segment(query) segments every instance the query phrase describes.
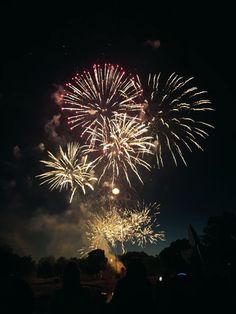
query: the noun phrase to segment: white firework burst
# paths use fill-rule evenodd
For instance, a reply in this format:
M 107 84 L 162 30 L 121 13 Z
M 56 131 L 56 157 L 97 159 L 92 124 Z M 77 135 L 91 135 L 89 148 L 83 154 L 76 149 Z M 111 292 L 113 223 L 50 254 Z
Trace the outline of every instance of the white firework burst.
M 59 152 L 58 156 L 54 156 L 51 152 L 48 152 L 48 156 L 50 157 L 50 160 L 40 160 L 49 170 L 44 173 L 37 176 L 44 181 L 40 184 L 44 184 L 47 183 L 52 191 L 53 190 L 56 189 L 60 191 L 65 190 L 71 190 L 70 202 L 71 202 L 76 191 L 79 186 L 85 194 L 86 190 L 86 186 L 93 190 L 93 184 L 97 179 L 94 174 L 94 164 L 91 162 L 87 162 L 88 156 L 82 154 L 82 148 L 76 143 L 67 143 L 67 149 L 64 151 L 60 145 Z

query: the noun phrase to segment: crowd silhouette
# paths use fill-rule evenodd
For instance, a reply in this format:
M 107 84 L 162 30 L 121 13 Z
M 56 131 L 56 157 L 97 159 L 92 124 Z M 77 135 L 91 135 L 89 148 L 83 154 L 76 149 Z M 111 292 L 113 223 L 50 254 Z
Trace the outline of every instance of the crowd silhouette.
M 0 312 L 5 314 L 12 313 L 23 313 L 28 314 L 33 313 L 34 309 L 34 300 L 33 291 L 29 284 L 25 278 L 24 273 L 23 274 L 18 271 L 12 271 L 13 266 L 12 263 L 12 257 L 11 253 L 6 250 L 0 250 L 0 276 L 1 280 L 0 287 Z
M 175 312 L 180 313 L 234 313 L 236 303 L 234 294 L 236 275 L 236 250 L 235 237 L 229 233 L 230 237 L 218 237 L 219 246 L 224 248 L 220 251 L 215 240 L 205 245 L 205 251 L 200 252 L 198 247 L 186 239 L 174 241 L 157 256 L 152 258 L 143 252 L 129 252 L 119 258 L 125 264 L 118 277 L 107 262 L 103 252 L 96 251 L 91 253 L 87 265 L 85 260 L 60 258 L 56 261 L 52 257 L 43 259 L 36 266 L 30 256 L 20 257 L 13 253 L 9 247 L 4 246 L 0 247 L 0 313 L 7 314 L 19 313 L 30 314 L 42 314 L 107 313 L 111 314 L 124 313 L 154 313 L 167 314 Z M 81 276 L 86 270 L 86 264 L 88 269 L 88 275 L 96 281 L 97 285 L 86 284 L 86 280 L 81 280 Z M 41 293 L 37 292 L 36 286 L 32 279 L 36 277 L 37 284 L 42 278 Z M 48 290 L 46 284 L 49 276 L 55 276 L 50 280 L 52 284 Z M 105 280 L 105 270 L 109 269 L 108 276 Z M 232 219 L 227 218 L 231 224 Z
M 131 309 L 136 313 L 143 313 L 152 309 L 154 300 L 153 295 L 151 283 L 148 280 L 145 267 L 141 260 L 137 259 L 133 259 L 127 266 L 127 271 L 124 277 L 119 280 L 115 288 L 113 297 L 109 305 L 110 311 L 113 313 L 121 313 L 125 308 Z
M 17 313 L 34 314 L 49 313 L 47 314 L 82 313 L 88 314 L 93 313 L 110 313 L 115 314 L 124 312 L 137 313 L 155 313 L 166 314 L 175 312 L 182 313 L 233 313 L 233 307 L 235 306 L 233 281 L 225 277 L 195 273 L 195 267 L 190 267 L 189 263 L 184 260 L 176 265 L 176 274 L 164 273 L 153 281 L 149 279 L 145 266 L 142 260 L 138 258 L 131 259 L 117 281 L 110 300 L 105 297 L 98 288 L 96 292 L 90 287 L 86 287 L 81 284 L 81 273 L 76 261 L 69 261 L 64 268 L 62 276 L 62 283 L 48 298 L 46 306 L 38 306 L 39 301 L 34 295 L 33 290 L 29 283 L 21 276 L 11 271 L 11 262 L 8 256 L 1 255 L 1 293 L 0 312 L 6 314 Z
M 91 297 L 88 290 L 80 285 L 80 271 L 76 263 L 71 261 L 66 266 L 63 275 L 62 284 L 62 288 L 57 291 L 54 296 L 52 300 L 51 309 L 51 313 L 56 314 L 76 313 L 79 308 L 82 313 L 91 313 L 92 301 Z

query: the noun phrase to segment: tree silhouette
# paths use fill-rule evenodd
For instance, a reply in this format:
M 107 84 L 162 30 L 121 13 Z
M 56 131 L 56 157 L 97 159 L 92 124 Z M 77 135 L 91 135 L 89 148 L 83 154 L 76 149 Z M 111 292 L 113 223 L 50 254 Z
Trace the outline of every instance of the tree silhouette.
M 205 253 L 207 261 L 208 269 L 210 270 L 214 269 L 222 273 L 228 272 L 229 268 L 235 271 L 236 265 L 236 217 L 234 213 L 230 212 L 224 212 L 222 215 L 218 216 L 209 217 L 207 225 L 204 229 L 204 234 L 202 238 L 205 248 Z
M 56 276 L 62 276 L 63 273 L 66 266 L 68 262 L 68 259 L 64 257 L 62 257 L 62 256 L 58 258 L 55 262 L 54 268 L 54 272 Z
M 88 257 L 86 258 L 87 268 L 87 272 L 90 274 L 97 274 L 100 272 L 98 271 L 104 270 L 107 264 L 107 258 L 105 257 L 104 250 L 98 249 L 97 249 L 88 253 Z
M 161 272 L 161 268 L 159 256 L 151 256 L 143 252 L 141 252 L 131 251 L 126 253 L 120 257 L 121 260 L 124 264 L 126 266 L 134 259 L 138 259 L 142 261 L 146 268 L 148 276 L 149 275 L 155 275 Z
M 163 272 L 171 276 L 175 275 L 179 272 L 188 272 L 192 273 L 192 270 L 190 266 L 192 264 L 193 250 L 188 240 L 186 239 L 177 239 L 177 240 L 171 243 L 169 247 L 163 249 L 159 254 L 160 262 Z
M 54 276 L 55 274 L 54 269 L 55 261 L 55 257 L 53 256 L 47 256 L 49 257 L 44 257 L 39 260 L 38 265 L 38 271 L 37 273 L 38 277 L 45 278 L 49 278 Z

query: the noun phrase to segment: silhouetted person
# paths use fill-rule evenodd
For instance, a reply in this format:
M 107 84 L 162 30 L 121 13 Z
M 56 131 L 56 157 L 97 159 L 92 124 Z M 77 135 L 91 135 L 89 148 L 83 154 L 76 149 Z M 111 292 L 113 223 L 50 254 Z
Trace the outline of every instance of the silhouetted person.
M 134 313 L 139 313 L 151 310 L 153 305 L 152 290 L 152 286 L 147 278 L 144 264 L 138 259 L 133 259 L 127 267 L 127 272 L 125 276 L 117 282 L 113 297 L 109 305 L 110 310 L 114 313 L 119 313 L 124 312 L 128 309 Z
M 204 302 L 204 309 L 205 307 L 207 313 L 233 313 L 235 312 L 235 308 L 231 298 L 231 294 L 230 287 L 228 284 L 227 280 L 219 275 L 213 274 L 215 275 L 209 275 L 211 276 L 205 278 L 203 287 L 202 288 L 202 298 Z M 232 292 L 234 292 L 234 300 L 235 298 L 235 292 L 233 289 Z
M 34 307 L 34 299 L 32 290 L 28 283 L 24 279 L 17 275 L 12 272 L 12 256 L 6 252 L 1 252 L 0 257 L 0 313 L 5 314 L 11 314 L 20 313 L 29 314 L 33 313 Z
M 65 313 L 69 314 L 72 313 L 91 313 L 91 303 L 89 291 L 80 285 L 80 270 L 75 262 L 69 262 L 66 266 L 63 275 L 62 289 L 58 290 L 52 302 L 52 312 L 56 314 L 56 313 L 60 314 Z
M 156 296 L 157 300 L 157 306 L 159 302 L 161 311 L 160 313 L 174 313 L 174 312 L 183 314 L 186 313 L 204 313 L 204 309 L 202 306 L 202 301 L 199 294 L 198 286 L 190 276 L 183 272 L 177 274 L 169 279 L 162 287 L 160 294 Z

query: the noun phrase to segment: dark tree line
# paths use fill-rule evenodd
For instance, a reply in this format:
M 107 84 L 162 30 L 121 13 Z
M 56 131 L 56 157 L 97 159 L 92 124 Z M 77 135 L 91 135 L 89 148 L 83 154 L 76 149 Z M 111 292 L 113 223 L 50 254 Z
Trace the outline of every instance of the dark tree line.
M 150 256 L 143 252 L 128 252 L 118 258 L 124 263 L 122 264 L 127 265 L 129 261 L 135 258 L 141 259 L 145 265 L 149 275 L 171 275 L 180 272 L 184 269 L 198 276 L 200 271 L 231 277 L 235 277 L 236 271 L 236 217 L 234 213 L 230 212 L 226 212 L 219 216 L 210 217 L 202 235 L 198 237 L 192 227 L 192 238 L 186 239 L 178 239 L 170 244 L 169 247 L 165 248 L 156 256 Z M 90 252 L 87 257 L 81 259 L 77 257 L 70 258 L 62 257 L 56 258 L 53 256 L 43 257 L 36 263 L 31 256 L 25 256 L 21 257 L 13 252 L 10 247 L 4 245 L 0 247 L 0 252 L 1 272 L 7 269 L 20 276 L 28 276 L 33 275 L 42 278 L 60 277 L 69 261 L 74 261 L 79 267 L 82 273 L 94 275 L 109 268 L 109 264 L 103 250 L 98 249 Z
M 105 269 L 107 264 L 107 258 L 106 258 L 103 250 L 98 249 L 90 252 L 89 253 L 87 258 L 83 258 L 81 259 L 76 257 L 70 258 L 60 257 L 56 259 L 54 256 L 50 256 L 41 258 L 38 262 L 37 269 L 37 273 L 38 277 L 44 278 L 57 277 L 62 275 L 67 264 L 71 261 L 75 262 L 81 270 L 82 273 L 86 273 L 92 275 L 96 274 Z

